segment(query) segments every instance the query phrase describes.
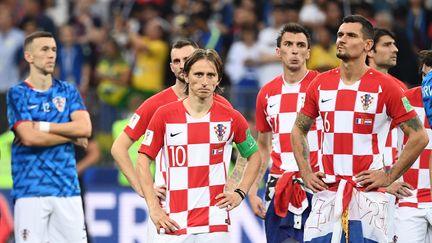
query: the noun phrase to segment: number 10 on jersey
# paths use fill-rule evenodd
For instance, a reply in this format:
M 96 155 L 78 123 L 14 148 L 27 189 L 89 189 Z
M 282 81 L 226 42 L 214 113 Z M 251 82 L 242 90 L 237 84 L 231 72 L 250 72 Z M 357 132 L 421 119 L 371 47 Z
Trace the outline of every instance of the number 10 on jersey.
M 168 146 L 169 159 L 172 167 L 181 167 L 185 165 L 186 161 L 186 149 L 182 146 L 176 146 L 170 145 L 172 146 Z

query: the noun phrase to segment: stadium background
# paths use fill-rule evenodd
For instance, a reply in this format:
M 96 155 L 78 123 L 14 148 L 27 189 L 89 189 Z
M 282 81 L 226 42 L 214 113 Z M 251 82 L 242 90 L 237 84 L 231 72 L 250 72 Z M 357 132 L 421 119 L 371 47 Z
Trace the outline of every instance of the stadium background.
M 7 90 L 28 75 L 27 65 L 22 57 L 22 42 L 25 35 L 39 29 L 53 32 L 58 42 L 58 61 L 55 77 L 74 83 L 79 88 L 91 115 L 94 128 L 93 141 L 97 146 L 99 155 L 97 161 L 81 175 L 86 189 L 86 217 L 90 234 L 95 242 L 143 242 L 142 237 L 146 232 L 146 211 L 144 202 L 136 196 L 119 176 L 113 160 L 109 152 L 113 139 L 139 104 L 149 96 L 173 84 L 175 78 L 169 68 L 169 45 L 180 37 L 194 40 L 202 47 L 216 49 L 225 62 L 225 74 L 221 85 L 225 88 L 224 96 L 246 116 L 253 131 L 254 125 L 254 99 L 259 87 L 281 72 L 281 65 L 275 54 L 277 32 L 283 24 L 291 21 L 301 23 L 312 32 L 311 57 L 307 64 L 308 68 L 323 71 L 336 67 L 339 62 L 334 54 L 336 33 L 343 16 L 350 14 L 360 14 L 366 17 L 377 27 L 390 29 L 396 34 L 398 49 L 398 65 L 390 70 L 391 74 L 398 78 L 410 87 L 418 86 L 421 81 L 418 73 L 416 53 L 423 49 L 431 49 L 432 31 L 432 0 L 254 0 L 24 0 L 0 0 L 0 125 L 0 193 L 9 200 L 10 179 L 10 148 L 14 135 L 8 131 L 5 99 Z M 233 212 L 233 242 L 264 242 L 262 223 L 254 216 L 246 203 Z M 145 49 L 159 50 L 156 57 L 148 55 Z

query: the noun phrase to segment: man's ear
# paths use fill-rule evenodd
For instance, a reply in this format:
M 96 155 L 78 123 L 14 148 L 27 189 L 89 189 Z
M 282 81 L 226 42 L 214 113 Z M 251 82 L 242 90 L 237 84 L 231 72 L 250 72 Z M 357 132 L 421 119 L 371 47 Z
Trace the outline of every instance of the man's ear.
M 26 51 L 24 53 L 24 59 L 29 63 L 33 63 L 33 57 L 30 52 Z

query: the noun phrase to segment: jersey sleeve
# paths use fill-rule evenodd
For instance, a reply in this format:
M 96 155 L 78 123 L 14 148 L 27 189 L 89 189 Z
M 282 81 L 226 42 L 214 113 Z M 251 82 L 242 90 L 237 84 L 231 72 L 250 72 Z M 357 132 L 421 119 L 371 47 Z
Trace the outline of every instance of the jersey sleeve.
M 270 132 L 271 128 L 267 121 L 266 116 L 266 110 L 267 100 L 265 96 L 266 92 L 265 93 L 263 89 L 261 89 L 257 96 L 256 103 L 256 130 L 260 132 Z
M 222 104 L 231 108 L 233 108 L 232 105 L 227 99 L 220 95 L 216 94 L 214 97 L 214 100 L 220 103 L 222 103 Z
M 319 82 L 317 78 L 315 78 L 311 83 L 308 88 L 306 92 L 304 104 L 300 112 L 309 117 L 314 119 L 319 116 L 319 109 L 318 105 L 319 93 Z
M 258 149 L 257 143 L 251 134 L 248 124 L 246 120 L 240 113 L 236 111 L 235 113 L 233 129 L 234 135 L 234 141 L 236 144 L 240 154 L 243 158 L 247 158 L 257 151 Z
M 16 87 L 11 89 L 10 90 L 7 95 L 7 114 L 9 126 L 10 130 L 11 129 L 15 128 L 20 122 L 25 121 L 31 121 L 33 120 L 30 113 L 27 108 L 26 105 L 27 100 L 26 98 L 22 96 L 23 92 L 23 91 L 18 90 L 20 89 Z
M 384 94 L 386 97 L 387 114 L 392 118 L 394 124 L 399 124 L 416 116 L 417 114 L 407 98 L 399 87 L 394 83 L 387 82 L 387 89 Z
M 154 160 L 162 147 L 164 142 L 165 126 L 165 120 L 162 111 L 158 110 L 151 119 L 149 124 L 145 132 L 143 140 L 139 150 L 140 153 L 144 153 Z
M 71 114 L 76 111 L 81 110 L 86 110 L 86 108 L 83 101 L 81 96 L 78 90 L 75 86 L 71 85 L 69 85 L 69 97 L 70 101 L 69 104 L 70 108 L 70 112 Z
M 152 117 L 151 115 L 155 112 L 151 112 L 152 108 L 151 104 L 144 102 L 135 112 L 124 129 L 124 131 L 131 139 L 135 141 L 139 139 L 145 132 L 147 128 Z

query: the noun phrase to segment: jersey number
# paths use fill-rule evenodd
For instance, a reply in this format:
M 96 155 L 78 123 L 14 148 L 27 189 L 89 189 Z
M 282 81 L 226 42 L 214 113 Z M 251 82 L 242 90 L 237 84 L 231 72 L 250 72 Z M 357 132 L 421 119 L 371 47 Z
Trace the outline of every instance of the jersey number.
M 325 132 L 329 132 L 330 128 L 330 121 L 327 119 L 328 113 L 327 111 L 324 116 L 324 128 Z
M 182 146 L 170 146 L 168 147 L 170 152 L 172 164 L 173 167 L 179 167 L 184 165 L 186 161 L 186 151 L 184 147 Z

